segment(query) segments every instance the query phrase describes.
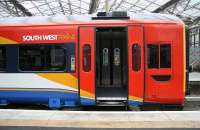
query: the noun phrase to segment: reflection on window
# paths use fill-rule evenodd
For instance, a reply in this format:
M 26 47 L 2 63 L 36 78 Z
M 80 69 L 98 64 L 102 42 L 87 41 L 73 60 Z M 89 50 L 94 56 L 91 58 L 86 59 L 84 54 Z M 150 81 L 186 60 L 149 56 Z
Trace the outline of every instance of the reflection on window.
M 160 68 L 170 68 L 171 66 L 171 48 L 170 44 L 161 44 L 160 47 Z
M 19 47 L 19 64 L 20 70 L 25 71 L 64 71 L 66 67 L 66 62 L 64 45 L 24 45 Z
M 89 72 L 91 69 L 91 48 L 89 44 L 85 44 L 83 47 L 83 62 L 82 60 L 83 64 L 83 69 L 85 72 Z
M 137 44 L 133 44 L 132 47 L 132 69 L 136 71 L 139 71 L 141 67 L 141 49 L 140 45 Z
M 109 52 L 108 48 L 104 48 L 103 51 L 103 65 L 106 66 L 109 64 Z
M 120 64 L 120 49 L 119 48 L 115 48 L 114 51 L 114 64 L 115 66 L 119 66 Z
M 59 47 L 55 47 L 57 46 L 53 47 L 52 47 L 50 51 L 51 55 L 50 54 L 51 58 L 50 57 L 51 61 L 51 65 L 50 63 L 51 68 L 56 70 L 57 69 L 61 67 L 61 68 L 65 66 L 65 53 L 63 48 Z
M 5 71 L 6 67 L 6 48 L 4 47 L 0 47 L 0 71 Z
M 159 66 L 159 54 L 158 56 L 159 49 L 158 45 L 149 44 L 147 47 L 148 49 L 148 68 L 158 68 Z

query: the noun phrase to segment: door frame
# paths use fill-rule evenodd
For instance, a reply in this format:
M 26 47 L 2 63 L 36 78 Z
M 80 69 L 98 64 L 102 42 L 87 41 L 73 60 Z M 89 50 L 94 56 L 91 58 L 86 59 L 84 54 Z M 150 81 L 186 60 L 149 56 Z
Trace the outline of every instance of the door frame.
M 81 51 L 80 46 L 80 36 L 81 38 L 80 34 L 81 36 L 80 29 L 83 28 L 92 28 L 94 33 L 93 35 L 94 35 L 93 39 L 94 43 L 94 50 L 93 48 L 94 54 L 94 62 L 95 60 L 95 46 L 96 38 L 95 33 L 96 35 L 95 31 L 95 27 L 93 26 L 79 26 L 78 29 L 78 54 L 77 52 L 78 56 L 78 96 L 80 106 L 81 104 L 81 99 L 80 88 L 81 90 L 80 83 L 80 72 L 81 66 L 80 61 L 81 57 L 80 59 L 81 56 L 80 55 Z M 94 103 L 90 104 L 84 104 L 87 105 L 95 105 L 96 103 L 96 93 L 95 95 L 96 91 L 95 93 L 96 89 L 95 86 L 94 86 Z M 94 63 L 94 78 L 93 76 L 94 79 L 94 83 L 95 84 L 93 85 L 96 85 L 95 80 L 95 72 L 96 68 Z M 84 105 L 83 103 L 82 105 Z M 91 66 L 92 68 L 92 65 Z
M 113 25 L 109 26 L 89 26 L 85 25 L 87 26 L 79 26 L 78 29 L 78 50 L 77 48 L 78 52 L 77 51 L 78 59 L 78 67 L 77 65 L 78 71 L 78 94 L 79 104 L 81 104 L 80 86 L 80 50 L 81 52 L 80 47 L 80 28 L 93 28 L 94 32 L 94 38 L 93 36 L 94 44 L 94 63 L 95 61 L 94 66 L 94 92 L 95 102 L 94 106 L 97 103 L 96 88 L 97 87 L 96 82 L 96 28 L 103 27 L 111 28 L 124 27 L 126 30 L 126 47 L 127 53 L 126 51 L 127 61 L 127 66 L 126 64 L 127 72 L 127 82 L 129 83 L 129 74 L 128 75 L 129 69 L 129 61 L 128 56 L 129 52 L 128 43 L 128 29 L 129 25 L 123 26 L 111 26 Z M 126 96 L 126 100 L 128 104 L 129 96 L 129 84 L 128 84 L 127 83 L 126 94 L 127 92 Z
M 127 79 L 126 94 L 126 100 L 128 104 L 129 90 L 129 83 L 128 85 L 129 81 L 129 73 L 128 75 L 129 69 L 128 70 L 129 61 L 128 56 L 129 52 L 128 49 L 129 51 L 128 46 L 128 27 L 127 25 L 125 26 L 93 26 L 95 30 L 94 33 L 94 39 L 95 37 L 94 41 L 94 45 L 95 57 L 94 55 L 95 61 L 95 68 L 94 66 L 95 71 L 95 75 L 96 77 L 96 28 L 102 28 L 100 27 L 105 28 L 117 28 L 121 27 L 125 28 L 126 32 L 126 48 L 127 52 L 126 50 L 127 62 L 127 66 L 126 64 L 127 72 Z M 97 93 L 96 89 L 97 91 L 96 78 L 95 79 L 95 102 L 96 100 L 97 102 L 97 98 L 96 94 L 97 96 L 96 92 Z
M 144 103 L 145 100 L 145 88 L 146 88 L 146 82 L 145 81 L 146 81 L 146 67 L 145 67 L 145 64 L 146 64 L 146 42 L 145 42 L 145 31 L 144 31 L 144 25 L 141 24 L 131 24 L 131 25 L 128 25 L 128 29 L 129 29 L 129 27 L 140 27 L 142 29 L 142 41 L 143 41 L 143 47 L 141 48 L 141 51 L 143 53 L 143 57 L 141 56 L 141 69 L 143 67 L 143 91 L 142 92 L 143 92 L 143 96 L 141 97 L 142 98 L 142 102 L 138 102 L 136 101 L 134 104 L 134 105 L 142 105 Z M 130 48 L 128 48 L 128 51 L 129 49 L 131 50 L 131 52 L 130 53 L 128 53 L 129 55 L 128 56 L 130 55 L 130 53 L 132 53 L 132 46 L 131 46 L 131 49 Z M 128 34 L 127 36 L 129 41 L 129 37 L 128 37 L 129 36 L 129 32 L 127 31 Z M 129 70 L 129 68 L 128 68 L 128 73 L 132 70 Z M 131 64 L 131 66 L 132 66 L 132 63 L 131 63 L 130 64 L 128 63 L 129 66 Z M 128 43 L 128 46 L 129 46 L 129 43 Z M 129 103 L 129 104 L 132 104 L 132 103 Z M 130 59 L 129 62 L 130 62 Z M 131 61 L 133 61 L 131 60 Z M 142 62 L 142 61 L 144 61 Z M 132 69 L 132 67 L 131 68 Z M 132 55 L 132 54 L 131 54 Z M 130 78 L 130 77 L 129 77 Z M 130 86 L 129 86 L 130 87 Z M 128 99 L 129 100 L 129 99 Z M 134 101 L 134 100 L 133 100 Z

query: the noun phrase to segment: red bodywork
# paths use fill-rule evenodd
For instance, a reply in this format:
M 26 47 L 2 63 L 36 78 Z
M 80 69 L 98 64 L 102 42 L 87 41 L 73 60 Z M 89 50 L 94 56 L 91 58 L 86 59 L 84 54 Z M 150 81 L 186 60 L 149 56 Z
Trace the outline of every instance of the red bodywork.
M 53 23 L 43 23 L 39 25 L 24 24 L 14 25 L 0 25 L 0 36 L 7 40 L 11 40 L 11 44 L 39 44 L 46 43 L 51 44 L 73 42 L 76 44 L 76 70 L 74 74 L 78 79 L 79 82 L 80 96 L 93 99 L 95 98 L 95 55 L 94 51 L 95 41 L 95 27 L 105 26 L 109 27 L 122 26 L 128 28 L 128 78 L 129 76 L 128 85 L 128 94 L 129 100 L 145 102 L 161 103 L 174 104 L 184 104 L 185 82 L 185 54 L 184 31 L 184 24 L 180 22 L 164 21 L 153 21 L 145 20 L 147 21 L 121 20 L 93 20 L 89 22 L 71 22 L 63 24 Z M 147 44 L 162 44 L 167 43 L 171 44 L 171 69 L 149 69 L 147 66 Z M 140 71 L 134 72 L 132 69 L 132 49 L 131 47 L 133 43 L 137 43 L 141 45 L 141 51 L 142 49 L 141 58 L 141 67 Z M 84 44 L 91 44 L 91 72 L 84 72 L 82 68 L 82 49 L 81 49 Z M 57 39 L 45 40 L 26 40 L 24 41 L 23 37 L 28 35 L 57 35 Z M 155 81 L 152 77 L 152 75 L 171 75 L 171 79 L 165 82 L 161 82 Z

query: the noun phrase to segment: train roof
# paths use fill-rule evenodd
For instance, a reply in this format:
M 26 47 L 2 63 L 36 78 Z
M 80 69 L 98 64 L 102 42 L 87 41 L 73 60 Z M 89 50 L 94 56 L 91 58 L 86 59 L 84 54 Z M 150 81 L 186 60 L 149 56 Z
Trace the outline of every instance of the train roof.
M 130 17 L 130 19 L 126 19 L 122 20 L 123 19 L 113 20 L 102 20 L 94 20 L 91 18 L 96 17 L 96 14 L 90 15 L 68 15 L 70 16 L 62 15 L 46 16 L 42 16 L 22 17 L 16 17 L 0 18 L 0 26 L 25 26 L 44 25 L 57 25 L 66 24 L 70 25 L 86 24 L 97 24 L 104 23 L 102 24 L 109 23 L 179 23 L 183 24 L 183 21 L 177 17 L 172 15 L 155 13 L 137 13 L 139 14 L 133 13 L 128 13 L 128 14 Z

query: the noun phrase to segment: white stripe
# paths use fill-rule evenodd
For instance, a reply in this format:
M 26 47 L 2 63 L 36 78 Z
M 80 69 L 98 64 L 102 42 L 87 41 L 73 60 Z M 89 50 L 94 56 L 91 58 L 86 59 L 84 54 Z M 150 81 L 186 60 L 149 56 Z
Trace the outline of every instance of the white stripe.
M 0 88 L 33 88 L 38 89 L 42 88 L 49 89 L 62 89 L 74 91 L 78 91 L 78 90 L 69 86 L 66 86 L 52 81 L 37 75 L 38 74 L 30 74 L 32 73 L 26 74 L 15 74 L 4 73 L 0 74 Z

